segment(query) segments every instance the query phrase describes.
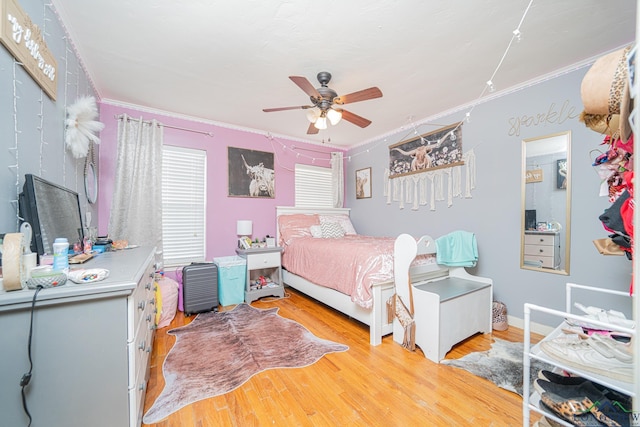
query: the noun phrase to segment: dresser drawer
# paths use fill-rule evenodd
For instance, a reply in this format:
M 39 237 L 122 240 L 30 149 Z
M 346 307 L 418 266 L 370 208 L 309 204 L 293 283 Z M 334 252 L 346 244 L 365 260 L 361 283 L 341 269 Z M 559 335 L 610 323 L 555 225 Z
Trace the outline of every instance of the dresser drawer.
M 271 253 L 257 254 L 249 254 L 247 257 L 247 269 L 249 270 L 267 268 L 276 267 L 280 267 L 281 260 L 280 259 L 280 252 L 269 252 Z
M 525 263 L 529 265 L 533 265 L 551 269 L 555 268 L 554 257 L 548 256 L 543 256 L 525 255 L 524 258 Z
M 525 245 L 537 245 L 554 246 L 554 235 L 537 235 L 525 234 Z
M 531 245 L 525 244 L 524 253 L 525 255 L 540 256 L 545 256 L 554 257 L 554 246 L 535 245 Z

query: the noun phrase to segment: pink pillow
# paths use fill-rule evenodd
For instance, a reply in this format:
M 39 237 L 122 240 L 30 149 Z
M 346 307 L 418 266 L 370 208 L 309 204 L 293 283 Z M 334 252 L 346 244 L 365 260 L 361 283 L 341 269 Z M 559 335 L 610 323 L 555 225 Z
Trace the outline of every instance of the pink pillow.
M 295 238 L 311 236 L 311 232 L 310 227 L 314 225 L 320 225 L 320 220 L 318 214 L 292 214 L 290 215 L 282 215 L 278 217 L 278 223 L 280 235 L 280 240 L 279 244 L 282 246 L 287 245 Z

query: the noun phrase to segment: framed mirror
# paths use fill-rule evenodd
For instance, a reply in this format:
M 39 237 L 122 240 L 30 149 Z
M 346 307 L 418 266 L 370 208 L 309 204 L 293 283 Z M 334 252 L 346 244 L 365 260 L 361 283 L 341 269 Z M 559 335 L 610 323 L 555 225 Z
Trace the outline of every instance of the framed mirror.
M 94 149 L 94 143 L 90 141 L 84 167 L 84 178 L 85 194 L 89 203 L 93 204 L 96 203 L 98 194 L 98 177 L 96 164 L 97 162 L 96 153 Z
M 571 162 L 570 157 L 571 131 L 522 140 L 521 215 L 521 268 L 543 272 L 568 275 L 570 270 L 570 250 Z
M 87 162 L 85 169 L 84 184 L 85 188 L 85 192 L 88 202 L 92 204 L 97 201 L 98 189 L 98 178 L 96 172 L 95 164 L 92 162 Z

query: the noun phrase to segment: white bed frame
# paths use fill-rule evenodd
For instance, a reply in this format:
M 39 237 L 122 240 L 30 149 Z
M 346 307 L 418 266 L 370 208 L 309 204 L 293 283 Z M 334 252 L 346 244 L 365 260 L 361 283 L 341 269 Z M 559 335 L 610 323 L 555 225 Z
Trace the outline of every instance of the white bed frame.
M 372 289 L 373 309 L 366 309 L 351 301 L 351 297 L 333 289 L 317 285 L 301 277 L 291 273 L 283 269 L 283 282 L 287 285 L 351 317 L 369 326 L 370 334 L 370 343 L 373 347 L 382 343 L 382 336 L 393 333 L 393 322 L 388 321 L 386 302 L 395 292 L 394 280 L 373 284 Z M 343 214 L 350 215 L 350 208 L 309 208 L 287 207 L 276 207 L 276 239 L 279 243 L 280 235 L 277 218 L 281 215 L 302 214 L 311 214 L 330 215 Z M 436 264 L 429 264 L 411 268 L 411 277 L 414 282 L 434 279 L 448 274 L 448 269 L 444 269 Z

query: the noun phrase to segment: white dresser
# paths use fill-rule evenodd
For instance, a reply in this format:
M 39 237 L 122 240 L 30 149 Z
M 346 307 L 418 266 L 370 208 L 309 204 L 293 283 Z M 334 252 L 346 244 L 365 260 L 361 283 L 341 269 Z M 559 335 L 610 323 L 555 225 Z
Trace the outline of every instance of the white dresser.
M 525 264 L 538 267 L 553 269 L 558 269 L 560 265 L 560 244 L 559 233 L 555 231 L 525 231 L 524 260 Z
M 53 427 L 131 427 L 140 425 L 141 421 L 155 327 L 154 258 L 155 249 L 148 247 L 102 254 L 82 265 L 73 268 L 104 268 L 110 271 L 109 277 L 103 281 L 86 284 L 68 283 L 58 288 L 44 289 L 38 295 L 34 314 L 32 347 L 33 375 L 30 383 L 26 388 L 26 401 L 35 426 L 42 425 Z M 10 292 L 0 291 L 0 393 L 0 425 L 15 426 L 26 426 L 29 420 L 23 410 L 19 383 L 23 374 L 30 370 L 27 350 L 31 303 L 35 291 L 28 289 Z

